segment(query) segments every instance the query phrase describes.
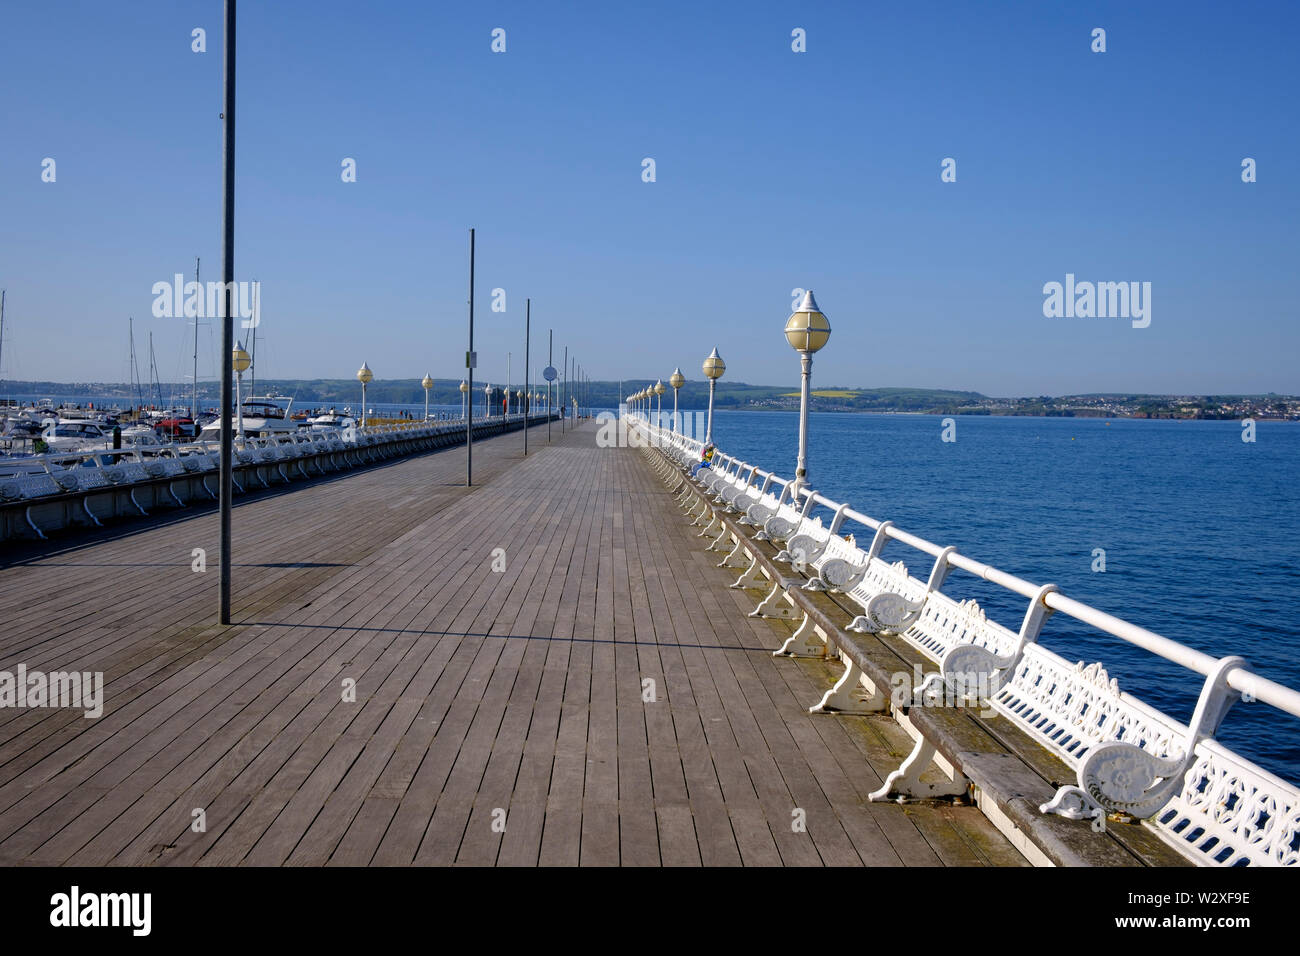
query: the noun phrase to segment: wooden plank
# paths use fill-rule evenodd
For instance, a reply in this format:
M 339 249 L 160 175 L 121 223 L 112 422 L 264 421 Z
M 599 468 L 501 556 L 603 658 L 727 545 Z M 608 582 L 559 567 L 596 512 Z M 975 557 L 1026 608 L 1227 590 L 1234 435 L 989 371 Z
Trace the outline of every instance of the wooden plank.
M 477 487 L 459 488 L 461 457 L 434 453 L 239 501 L 236 626 L 212 625 L 213 579 L 189 571 L 188 552 L 216 534 L 215 514 L 199 511 L 97 532 L 41 555 L 36 548 L 0 567 L 0 662 L 105 671 L 111 707 L 95 722 L 58 710 L 0 713 L 0 858 L 20 862 L 147 865 L 764 865 L 1013 864 L 1024 861 L 967 807 L 870 805 L 863 801 L 905 746 L 904 731 L 883 718 L 816 718 L 805 711 L 838 666 L 776 660 L 769 653 L 790 627 L 744 617 L 754 599 L 726 588 L 735 573 L 719 569 L 637 449 L 599 449 L 588 425 L 521 459 L 517 435 L 476 443 Z M 54 573 L 71 588 L 44 608 L 47 629 L 20 596 Z M 341 698 L 344 677 L 357 680 L 356 703 Z M 493 573 L 490 552 L 505 548 L 506 571 Z M 790 826 L 795 807 L 807 812 L 807 831 Z M 190 827 L 196 807 L 206 813 L 206 832 Z M 641 699 L 645 678 L 655 681 L 655 700 Z

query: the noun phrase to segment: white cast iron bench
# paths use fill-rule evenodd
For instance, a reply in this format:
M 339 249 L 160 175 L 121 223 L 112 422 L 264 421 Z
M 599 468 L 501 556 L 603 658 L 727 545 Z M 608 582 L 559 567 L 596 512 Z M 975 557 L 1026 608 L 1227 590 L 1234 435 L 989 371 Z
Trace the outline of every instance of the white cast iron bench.
M 1004 682 L 991 701 L 993 708 L 1061 758 L 1077 772 L 1077 785 L 1061 787 L 1054 798 L 1039 809 L 1075 819 L 1095 818 L 1099 813 L 1121 813 L 1147 820 L 1165 806 L 1183 787 L 1183 775 L 1191 766 L 1198 741 L 1214 735 L 1226 710 L 1238 696 L 1223 683 L 1228 670 L 1246 663 L 1239 657 L 1224 657 L 1204 684 L 1190 725 L 1186 726 L 1119 689 L 1117 680 L 1110 678 L 1101 664 L 1070 663 L 1038 644 L 1026 645 L 1010 679 Z

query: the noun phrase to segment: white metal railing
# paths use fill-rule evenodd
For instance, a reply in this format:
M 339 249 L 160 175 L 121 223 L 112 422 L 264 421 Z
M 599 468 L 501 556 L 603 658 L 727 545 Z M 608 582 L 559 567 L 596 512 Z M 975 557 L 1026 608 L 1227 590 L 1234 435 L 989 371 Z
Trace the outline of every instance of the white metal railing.
M 1218 659 L 1069 597 L 1056 590 L 1042 597 L 1045 606 L 1206 677 L 1217 668 Z M 947 551 L 948 564 L 1028 599 L 1039 593 L 1041 586 L 905 531 L 890 523 L 884 529 L 885 536 L 933 557 Z M 1242 667 L 1230 669 L 1226 676 L 1227 686 L 1254 700 L 1268 704 L 1293 716 L 1300 717 L 1300 692 Z M 806 487 L 798 488 L 796 497 L 802 499 L 810 497 L 819 505 L 875 532 L 886 522 L 859 512 Z M 656 426 L 642 415 L 629 414 L 645 428 L 652 443 L 676 446 L 698 457 L 704 442 Z M 747 476 L 750 464 L 717 449 L 711 467 L 716 470 L 738 466 Z M 764 482 L 785 488 L 791 481 L 760 468 L 754 468 L 755 483 Z
M 1028 690 L 1031 697 L 1062 696 L 1070 700 L 1030 701 L 1035 707 L 1065 706 L 1065 710 L 1048 712 L 1050 723 L 1068 735 L 1081 786 L 1063 788 L 1041 809 L 1081 819 L 1090 804 L 1115 805 L 1108 790 L 1118 787 L 1142 798 L 1141 818 L 1152 817 L 1156 832 L 1185 856 L 1204 865 L 1300 865 L 1300 788 L 1231 751 L 1215 739 L 1222 717 L 1235 698 L 1227 689 L 1292 716 L 1300 716 L 1300 692 L 1253 672 L 1239 656 L 1216 658 L 1061 594 L 1053 585 L 1039 586 L 862 513 L 715 449 L 711 470 L 719 476 L 705 486 L 724 495 L 742 482 L 787 504 L 792 492 L 800 528 L 815 506 L 822 505 L 836 515 L 828 531 L 834 536 L 848 520 L 873 531 L 871 552 L 860 552 L 862 568 L 869 568 L 888 538 L 936 558 L 931 580 L 938 591 L 948 568 L 957 568 L 1030 600 L 1022 640 L 1040 604 L 1202 676 L 1202 689 L 1190 727 L 1122 692 L 1112 680 L 1107 689 L 1088 687 L 1088 674 L 1107 680 L 1102 664 L 1075 667 L 1035 643 L 1024 648 L 1014 677 L 994 696 L 994 708 L 1015 722 L 1022 715 L 1016 699 Z M 628 415 L 645 444 L 661 447 L 680 462 L 699 460 L 704 443 L 652 424 L 644 414 Z M 1177 756 L 1156 740 L 1142 740 L 1165 733 L 1177 736 Z M 765 529 L 776 531 L 776 517 L 769 500 Z M 933 745 L 918 739 L 914 757 Z M 1091 724 L 1075 727 L 1087 711 Z M 1060 746 L 1044 740 L 1046 746 L 1061 753 Z M 855 673 L 849 665 L 841 684 Z M 901 768 L 890 779 L 912 773 Z M 1106 712 L 1104 727 L 1095 723 Z M 1040 616 L 1031 639 L 1036 642 Z

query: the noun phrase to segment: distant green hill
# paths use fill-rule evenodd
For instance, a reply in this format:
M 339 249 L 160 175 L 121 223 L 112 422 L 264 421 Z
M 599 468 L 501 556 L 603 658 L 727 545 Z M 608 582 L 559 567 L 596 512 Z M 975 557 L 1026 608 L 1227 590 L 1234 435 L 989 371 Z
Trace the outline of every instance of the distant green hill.
M 831 386 L 817 389 L 812 402 L 814 410 L 899 411 L 921 411 L 985 400 L 977 392 L 910 388 L 850 389 Z M 271 389 L 295 398 L 298 405 L 355 404 L 360 402 L 360 385 L 353 379 L 257 379 L 256 390 L 260 395 Z M 798 408 L 799 392 L 789 386 L 764 386 L 724 380 L 718 384 L 715 401 L 718 408 L 787 409 Z M 122 383 L 5 382 L 0 385 L 0 394 L 103 395 L 128 403 L 133 400 L 134 388 Z M 421 404 L 425 394 L 419 379 L 393 380 L 374 379 L 367 388 L 368 402 Z M 587 389 L 592 407 L 615 407 L 622 397 L 655 383 L 639 380 L 621 382 L 591 382 Z M 688 381 L 679 392 L 679 409 L 701 409 L 708 406 L 708 382 Z M 460 404 L 459 380 L 436 379 L 429 400 L 434 404 Z M 187 402 L 190 384 L 164 383 L 160 388 L 165 401 Z M 200 399 L 210 404 L 219 396 L 219 383 L 201 382 Z M 672 391 L 668 388 L 663 397 L 666 409 L 672 407 Z M 480 401 L 483 381 L 478 379 L 475 390 Z M 143 387 L 144 401 L 149 404 L 150 387 Z M 544 394 L 545 382 L 533 388 Z M 523 388 L 521 383 L 513 383 L 515 389 Z M 246 376 L 245 391 L 251 384 Z
M 1075 417 L 1242 418 L 1246 416 L 1300 419 L 1300 401 L 1292 396 L 1273 395 L 1187 396 L 1094 393 L 1054 397 L 991 398 L 975 391 L 898 387 L 857 389 L 830 385 L 813 390 L 811 409 L 824 412 L 933 413 L 948 415 L 1034 415 Z M 356 406 L 360 401 L 360 386 L 356 379 L 256 380 L 258 395 L 271 390 L 295 400 L 297 407 Z M 121 383 L 76 383 L 0 381 L 0 399 L 15 395 L 68 398 L 80 396 L 107 398 L 125 408 L 135 402 L 135 388 Z M 718 383 L 715 403 L 719 409 L 797 410 L 800 392 L 788 385 L 766 386 L 723 380 Z M 425 394 L 419 379 L 375 380 L 367 388 L 369 403 L 421 405 Z M 596 409 L 615 407 L 624 396 L 654 384 L 643 379 L 618 382 L 592 382 L 587 386 L 585 403 Z M 698 410 L 708 407 L 708 381 L 688 381 L 679 393 L 679 409 Z M 429 395 L 432 405 L 460 405 L 459 379 L 437 379 Z M 190 385 L 165 382 L 160 388 L 164 404 L 189 402 Z M 219 383 L 205 382 L 200 383 L 200 403 L 213 408 L 219 399 Z M 144 404 L 158 401 L 147 386 L 141 390 Z M 663 409 L 671 411 L 673 400 L 671 388 L 663 396 Z M 475 385 L 475 403 L 482 403 L 483 380 Z M 533 387 L 544 394 L 545 382 Z M 245 377 L 246 394 L 252 382 Z

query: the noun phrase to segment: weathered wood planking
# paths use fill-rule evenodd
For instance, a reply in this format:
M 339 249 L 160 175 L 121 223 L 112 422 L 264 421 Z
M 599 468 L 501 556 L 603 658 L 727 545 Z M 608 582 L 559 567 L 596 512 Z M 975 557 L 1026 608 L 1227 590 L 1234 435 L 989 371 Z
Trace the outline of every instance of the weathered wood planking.
M 636 449 L 598 449 L 591 425 L 548 442 L 535 428 L 526 460 L 517 434 L 478 443 L 475 489 L 463 488 L 463 456 L 454 449 L 237 501 L 234 626 L 214 626 L 217 516 L 211 511 L 149 519 L 59 543 L 55 552 L 11 551 L 0 565 L 0 669 L 99 670 L 106 675 L 106 714 L 96 721 L 69 710 L 0 710 L 0 863 L 141 865 L 1020 865 L 1024 862 L 973 807 L 868 805 L 864 799 L 907 747 L 902 729 L 880 718 L 810 716 L 805 710 L 835 676 L 831 664 L 772 659 L 789 626 L 745 617 L 753 598 L 734 590 Z M 194 547 L 208 548 L 209 573 L 190 570 Z M 344 700 L 343 681 L 356 681 L 356 702 Z M 791 826 L 796 810 L 807 816 L 806 832 Z M 495 548 L 504 550 L 504 570 L 492 569 Z

